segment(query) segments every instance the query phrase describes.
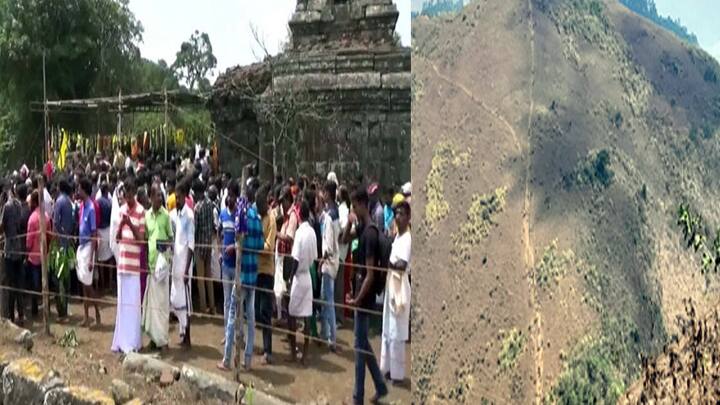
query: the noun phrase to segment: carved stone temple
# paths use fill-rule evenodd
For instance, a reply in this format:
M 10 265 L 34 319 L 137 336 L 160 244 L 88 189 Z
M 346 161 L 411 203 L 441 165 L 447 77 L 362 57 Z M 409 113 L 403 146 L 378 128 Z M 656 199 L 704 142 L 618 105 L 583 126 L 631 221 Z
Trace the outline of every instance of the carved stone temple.
M 278 173 L 286 177 L 300 174 L 324 177 L 330 170 L 335 171 L 341 181 L 352 182 L 360 172 L 374 180 L 395 185 L 410 181 L 410 156 L 411 62 L 410 49 L 400 45 L 395 33 L 398 11 L 392 0 L 300 0 L 289 22 L 291 38 L 284 52 L 258 63 L 229 69 L 216 80 L 209 103 L 218 138 L 219 154 L 224 169 L 238 176 L 242 165 L 251 162 L 258 162 L 261 177 L 269 181 L 275 166 Z

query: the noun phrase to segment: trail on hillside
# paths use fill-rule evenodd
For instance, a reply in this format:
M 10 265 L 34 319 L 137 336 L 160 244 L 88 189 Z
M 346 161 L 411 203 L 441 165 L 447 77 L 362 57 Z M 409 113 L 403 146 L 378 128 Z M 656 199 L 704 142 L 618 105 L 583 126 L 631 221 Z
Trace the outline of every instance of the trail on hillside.
M 531 175 L 531 156 L 532 122 L 534 106 L 534 96 L 533 92 L 535 77 L 535 48 L 534 43 L 535 33 L 533 19 L 533 9 L 532 0 L 528 0 L 528 25 L 530 36 L 529 42 L 530 48 L 530 69 L 529 94 L 529 108 L 528 112 L 526 164 L 523 218 L 523 233 L 525 257 L 530 294 L 531 303 L 534 313 L 534 319 L 533 323 L 535 328 L 534 344 L 535 378 L 535 402 L 539 405 L 543 398 L 543 349 L 542 316 L 534 271 L 535 262 L 533 248 L 530 237 L 531 199 L 529 187 Z
M 461 83 L 441 73 L 435 63 L 429 59 L 425 59 L 431 66 L 436 75 L 441 79 L 447 83 L 458 88 L 462 91 L 469 97 L 479 106 L 485 111 L 503 123 L 506 128 L 513 138 L 513 140 L 518 152 L 522 151 L 521 145 L 518 137 L 515 131 L 508 121 L 496 110 L 491 108 L 481 100 L 476 97 L 473 92 Z

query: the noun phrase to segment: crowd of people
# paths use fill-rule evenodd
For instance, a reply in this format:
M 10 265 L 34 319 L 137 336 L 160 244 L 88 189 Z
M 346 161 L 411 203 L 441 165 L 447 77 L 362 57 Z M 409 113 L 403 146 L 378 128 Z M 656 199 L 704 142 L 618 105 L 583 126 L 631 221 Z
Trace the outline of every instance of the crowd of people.
M 68 298 L 82 297 L 84 311 L 83 326 L 93 327 L 89 312 L 93 307 L 95 325 L 101 325 L 100 296 L 109 291 L 117 295 L 115 330 L 110 350 L 124 353 L 142 350 L 143 333 L 149 338 L 149 350 L 165 350 L 170 343 L 169 328 L 171 320 L 178 323 L 180 346 L 191 348 L 191 314 L 222 314 L 225 330 L 222 344 L 225 350 L 217 368 L 252 367 L 255 328 L 262 332 L 263 364 L 273 364 L 272 331 L 286 330 L 291 360 L 309 364 L 309 339 L 321 339 L 328 350 L 337 351 L 336 331 L 347 306 L 354 309 L 355 382 L 353 396 L 355 403 L 364 403 L 365 370 L 369 368 L 376 390 L 374 401 L 388 394 L 387 381 L 398 383 L 405 379 L 405 347 L 409 339 L 411 236 L 411 184 L 384 188 L 361 177 L 342 185 L 333 172 L 322 178 L 277 178 L 261 181 L 254 166 L 248 164 L 239 178 L 219 170 L 216 154 L 198 147 L 168 161 L 133 148 L 126 156 L 118 150 L 113 156 L 73 154 L 61 169 L 51 159 L 37 172 L 24 166 L 2 180 L 0 232 L 4 238 L 3 316 L 22 326 L 27 312 L 37 317 L 41 274 L 41 227 L 46 228 L 50 288 L 59 322 L 69 322 Z M 382 314 L 382 340 L 379 365 L 369 341 L 370 318 Z M 245 343 L 239 364 L 233 361 L 236 333 Z M 296 340 L 296 332 L 301 329 L 304 338 L 301 346 Z

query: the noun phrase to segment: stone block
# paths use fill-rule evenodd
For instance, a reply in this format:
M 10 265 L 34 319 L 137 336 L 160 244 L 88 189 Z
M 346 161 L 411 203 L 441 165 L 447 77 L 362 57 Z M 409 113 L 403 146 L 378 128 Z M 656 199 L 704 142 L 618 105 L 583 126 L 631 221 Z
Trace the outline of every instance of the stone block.
M 29 351 L 33 348 L 33 335 L 29 330 L 19 327 L 6 318 L 2 318 L 0 321 L 0 341 L 7 343 L 13 343 L 18 345 Z
M 321 12 L 312 10 L 302 11 L 295 12 L 292 16 L 290 20 L 290 25 L 301 24 L 307 24 L 318 23 L 322 21 L 322 16 Z
M 371 71 L 374 67 L 374 59 L 372 55 L 366 54 L 364 55 L 337 55 L 335 62 L 335 68 L 338 73 L 345 72 Z
M 400 73 L 387 73 L 382 75 L 382 87 L 392 89 L 410 89 L 412 80 L 411 73 L 407 72 L 402 72 Z
M 218 374 L 212 373 L 187 365 L 183 365 L 181 372 L 183 381 L 188 385 L 197 400 L 201 399 L 207 399 L 218 400 L 224 403 L 234 403 L 236 399 L 244 396 L 245 392 L 243 386 L 235 382 L 226 379 Z
M 115 401 L 105 392 L 81 386 L 70 386 L 66 387 L 54 388 L 47 392 L 44 402 L 45 405 L 114 405 Z
M 39 405 L 44 404 L 46 393 L 52 389 L 64 386 L 64 382 L 59 377 L 56 372 L 47 368 L 43 363 L 38 360 L 27 358 L 20 358 L 9 363 L 3 372 L 2 377 L 3 404 Z
M 411 69 L 411 57 L 409 52 L 394 52 L 392 53 L 375 55 L 375 61 L 374 70 L 380 72 L 409 72 Z
M 180 369 L 170 364 L 156 358 L 152 356 L 135 353 L 128 353 L 123 361 L 122 367 L 124 373 L 132 373 L 139 374 L 154 382 L 159 382 L 163 373 L 171 373 L 176 381 L 180 376 Z
M 247 389 L 245 392 L 245 394 L 241 403 L 251 405 L 289 405 L 289 403 L 267 394 L 261 391 Z
M 111 391 L 114 402 L 119 404 L 123 404 L 129 401 L 133 398 L 134 394 L 132 387 L 124 381 L 117 379 L 113 379 L 111 384 Z
M 309 0 L 308 3 L 307 9 L 309 10 L 322 11 L 327 7 L 328 7 L 328 0 Z
M 399 14 L 395 5 L 393 4 L 391 5 L 371 5 L 367 6 L 365 10 L 365 14 L 366 18 L 389 17 L 393 17 L 398 18 Z
M 371 72 L 362 72 L 360 73 L 343 73 L 337 75 L 337 89 L 376 89 L 381 87 L 381 76 L 379 73 Z

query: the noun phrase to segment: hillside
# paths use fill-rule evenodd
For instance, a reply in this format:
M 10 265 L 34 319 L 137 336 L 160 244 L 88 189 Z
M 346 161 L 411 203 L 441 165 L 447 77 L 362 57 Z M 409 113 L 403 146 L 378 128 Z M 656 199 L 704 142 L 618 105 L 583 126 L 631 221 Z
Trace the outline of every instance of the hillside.
M 720 288 L 720 278 L 701 275 L 699 258 L 687 248 L 676 222 L 677 205 L 685 201 L 694 207 L 713 230 L 720 225 L 720 214 L 713 208 L 720 180 L 720 67 L 710 56 L 612 0 L 510 0 L 473 2 L 456 15 L 413 19 L 413 132 L 412 155 L 414 183 L 425 185 L 414 201 L 416 251 L 421 251 L 414 265 L 419 270 L 415 279 L 413 366 L 415 402 L 447 401 L 456 403 L 615 402 L 640 374 L 640 358 L 656 356 L 678 330 L 677 316 L 684 313 L 684 299 L 692 298 L 699 313 L 709 309 Z

